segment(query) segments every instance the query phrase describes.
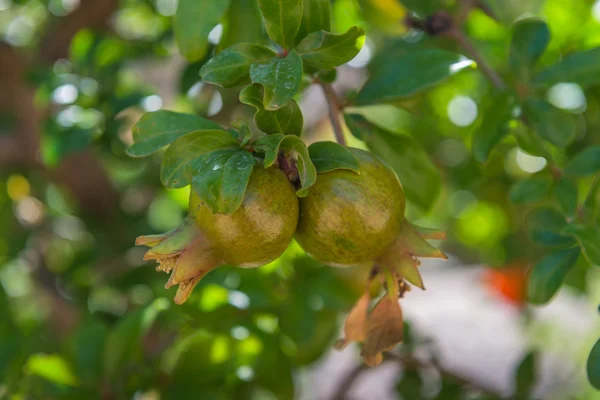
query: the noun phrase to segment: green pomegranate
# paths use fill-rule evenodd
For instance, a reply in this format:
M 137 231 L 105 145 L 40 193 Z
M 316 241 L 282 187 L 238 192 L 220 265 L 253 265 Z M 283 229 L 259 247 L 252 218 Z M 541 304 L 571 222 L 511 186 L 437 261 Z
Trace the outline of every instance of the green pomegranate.
M 143 259 L 153 259 L 159 262 L 158 269 L 171 274 L 166 286 L 180 285 L 175 298 L 176 303 L 181 304 L 188 298 L 196 284 L 210 271 L 222 264 L 230 264 L 242 267 L 257 267 L 275 260 L 286 249 L 293 237 L 298 221 L 298 200 L 293 186 L 282 171 L 276 168 L 265 169 L 259 166 L 255 166 L 248 183 L 242 204 L 236 211 L 229 215 L 212 213 L 195 192 L 191 193 L 188 216 L 178 228 L 161 235 L 152 235 L 137 237 L 136 244 L 151 247 Z
M 315 185 L 311 187 L 309 194 L 300 200 L 300 217 L 296 235 L 297 241 L 306 252 L 316 259 L 326 264 L 337 266 L 346 266 L 362 264 L 372 261 L 384 251 L 394 240 L 400 230 L 405 210 L 405 199 L 402 187 L 394 171 L 373 154 L 363 150 L 348 148 L 358 160 L 360 174 L 349 170 L 336 170 L 320 174 Z

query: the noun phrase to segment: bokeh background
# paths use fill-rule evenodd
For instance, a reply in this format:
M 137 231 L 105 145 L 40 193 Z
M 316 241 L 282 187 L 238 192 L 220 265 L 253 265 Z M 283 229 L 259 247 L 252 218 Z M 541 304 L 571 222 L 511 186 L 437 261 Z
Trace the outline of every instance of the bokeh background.
M 131 140 L 131 127 L 144 112 L 164 109 L 201 114 L 227 126 L 234 118 L 252 118 L 252 110 L 238 102 L 239 89 L 220 89 L 202 84 L 197 73 L 206 59 L 189 65 L 176 51 L 171 22 L 178 0 L 0 0 L 0 399 L 179 399 L 192 397 L 206 399 L 506 399 L 533 390 L 524 398 L 598 400 L 600 396 L 585 379 L 585 361 L 600 331 L 600 270 L 583 262 L 571 271 L 560 293 L 547 306 L 531 307 L 525 301 L 526 270 L 541 252 L 525 235 L 524 221 L 528 208 L 511 204 L 507 196 L 512 183 L 546 167 L 546 159 L 528 154 L 508 137 L 485 166 L 474 162 L 470 148 L 471 135 L 480 123 L 490 85 L 476 69 L 465 70 L 400 107 L 376 106 L 353 110 L 394 133 L 411 135 L 422 145 L 440 173 L 440 182 L 422 182 L 432 187 L 432 210 L 409 203 L 408 216 L 419 225 L 440 227 L 448 231 L 448 240 L 438 243 L 450 256 L 449 262 L 425 262 L 421 268 L 427 291 L 412 290 L 401 302 L 407 321 L 407 341 L 382 366 L 369 370 L 361 365 L 356 346 L 339 353 L 331 349 L 347 312 L 361 292 L 364 271 L 331 269 L 309 259 L 294 243 L 278 261 L 253 271 L 224 267 L 209 273 L 182 307 L 172 303 L 173 290 L 164 290 L 165 276 L 141 260 L 144 250 L 133 246 L 136 235 L 162 232 L 178 225 L 185 216 L 190 188 L 166 191 L 159 182 L 161 154 L 134 160 L 124 153 Z M 549 24 L 553 38 L 540 63 L 553 63 L 565 53 L 600 45 L 600 0 L 492 0 L 485 3 L 495 20 L 478 8 L 470 12 L 464 28 L 478 48 L 500 74 L 505 73 L 511 22 L 525 15 L 537 15 Z M 367 30 L 365 46 L 356 58 L 339 69 L 335 88 L 341 97 L 350 96 L 366 81 L 370 66 L 385 62 L 391 43 L 421 41 L 424 34 L 404 28 L 405 7 L 394 0 L 333 0 L 332 28 L 339 33 L 356 24 Z M 581 136 L 573 151 L 600 142 L 600 86 L 584 90 L 573 83 L 558 83 L 545 94 L 550 104 L 578 115 Z M 266 41 L 254 0 L 239 0 L 224 22 L 210 32 L 211 48 L 225 48 L 239 36 Z M 305 117 L 306 142 L 333 139 L 324 96 L 319 86 L 307 86 L 298 99 Z M 457 4 L 451 0 L 443 2 L 450 10 Z M 351 145 L 365 147 L 349 135 Z M 582 192 L 591 182 L 581 181 Z

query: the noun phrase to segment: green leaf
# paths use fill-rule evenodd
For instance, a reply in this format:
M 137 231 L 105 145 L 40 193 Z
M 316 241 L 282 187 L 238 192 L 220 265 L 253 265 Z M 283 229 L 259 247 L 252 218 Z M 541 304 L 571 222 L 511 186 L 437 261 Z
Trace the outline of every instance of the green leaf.
M 473 135 L 473 153 L 476 160 L 481 163 L 486 162 L 492 150 L 504 137 L 508 132 L 508 123 L 511 118 L 512 110 L 514 106 L 514 98 L 506 93 L 495 98 L 483 113 L 483 118 L 480 125 Z
M 600 229 L 596 227 L 579 224 L 573 224 L 565 227 L 562 231 L 563 234 L 566 234 L 574 237 L 580 245 L 584 255 L 592 265 L 600 266 Z
M 511 189 L 509 195 L 512 202 L 516 204 L 521 204 L 535 202 L 539 201 L 547 195 L 551 188 L 553 183 L 553 179 L 550 175 L 544 174 L 536 174 L 515 183 Z
M 528 81 L 532 69 L 536 62 L 544 52 L 550 40 L 550 32 L 547 24 L 538 19 L 532 18 L 518 20 L 514 26 L 510 47 L 510 63 L 514 73 L 518 77 L 523 81 Z
M 576 135 L 577 128 L 573 115 L 558 109 L 546 102 L 541 100 L 526 100 L 523 105 L 523 112 L 527 120 L 533 127 L 539 135 L 549 142 L 559 147 L 565 147 L 572 142 Z
M 275 110 L 287 104 L 293 97 L 299 89 L 302 81 L 303 67 L 302 60 L 295 50 L 291 50 L 285 58 L 275 58 L 266 63 L 255 63 L 250 66 L 250 75 L 252 82 L 261 84 L 265 90 L 263 102 L 264 106 L 267 110 Z
M 259 129 L 268 134 L 273 134 L 278 133 L 286 135 L 287 134 L 300 135 L 303 128 L 303 115 L 296 101 L 292 99 L 284 106 L 274 111 L 265 110 L 263 103 L 263 89 L 260 84 L 252 84 L 247 86 L 241 91 L 239 96 L 240 102 L 251 106 L 256 109 L 254 116 L 255 123 Z
M 254 142 L 254 149 L 265 154 L 264 163 L 265 168 L 270 167 L 276 160 L 281 151 L 287 156 L 293 156 L 296 160 L 296 165 L 298 172 L 301 185 L 296 192 L 298 197 L 305 197 L 308 193 L 309 188 L 316 182 L 317 176 L 317 172 L 315 166 L 311 160 L 308 150 L 304 142 L 298 136 L 275 134 L 261 138 Z
M 229 5 L 229 0 L 206 0 L 202 1 L 192 0 L 179 0 L 173 23 L 173 27 L 177 44 L 183 56 L 187 59 L 192 62 L 199 60 L 204 56 L 208 47 L 208 36 L 210 32 L 220 21 Z
M 299 30 L 302 21 L 303 7 L 302 0 L 259 0 L 259 5 L 264 19 L 267 32 L 270 38 L 280 45 L 285 49 L 290 49 L 294 47 L 296 34 Z
M 519 365 L 514 374 L 515 378 L 515 394 L 521 396 L 530 394 L 532 389 L 536 383 L 536 352 L 530 352 L 522 359 Z
M 385 65 L 378 69 L 369 79 L 357 95 L 355 105 L 367 105 L 400 101 L 445 80 L 455 73 L 453 66 L 463 58 L 460 54 L 438 49 L 426 49 L 416 52 L 403 54 L 396 58 L 390 58 Z
M 28 358 L 24 369 L 30 374 L 39 376 L 49 381 L 54 383 L 72 386 L 78 386 L 78 381 L 71 368 L 61 356 L 56 354 L 45 354 L 39 353 L 37 354 L 33 354 Z
M 528 283 L 528 295 L 529 301 L 535 304 L 543 304 L 549 301 L 553 297 L 560 287 L 565 277 L 575 263 L 580 253 L 579 248 L 572 248 L 553 253 L 545 257 L 534 266 L 529 276 Z
M 592 349 L 588 358 L 587 363 L 587 376 L 589 381 L 592 385 L 596 389 L 600 390 L 600 338 L 595 344 Z
M 578 189 L 575 183 L 570 179 L 563 177 L 556 184 L 553 190 L 553 193 L 561 208 L 565 215 L 569 217 L 573 217 L 576 211 L 578 198 Z
M 151 327 L 159 313 L 169 307 L 169 302 L 164 298 L 158 298 L 142 310 L 127 313 L 116 325 L 109 334 L 106 343 L 104 357 L 104 371 L 107 378 L 114 379 L 122 370 L 125 365 L 136 362 L 140 356 L 142 347 L 142 341 Z
M 235 44 L 243 42 L 250 43 L 263 43 L 268 39 L 264 31 L 260 11 L 256 0 L 234 0 L 230 5 L 223 20 L 223 35 L 217 47 L 218 50 L 221 51 Z
M 566 164 L 564 171 L 567 174 L 575 176 L 586 176 L 594 174 L 600 171 L 600 146 L 592 146 L 583 150 Z
M 412 137 L 405 135 L 397 135 L 371 124 L 363 116 L 346 114 L 345 120 L 348 127 L 354 136 L 364 141 L 372 152 L 381 156 L 392 168 L 396 172 L 409 199 L 423 208 L 427 210 L 433 206 L 439 194 L 441 183 L 439 172 L 422 147 Z
M 243 201 L 246 190 L 256 159 L 248 152 L 242 149 L 219 149 L 206 154 L 200 157 L 198 173 L 193 179 L 192 184 L 193 188 L 213 214 L 231 214 L 237 210 Z
M 297 46 L 296 50 L 304 62 L 313 67 L 319 69 L 330 69 L 341 65 L 351 60 L 358 54 L 364 43 L 364 31 L 357 27 L 352 27 L 345 33 L 340 35 L 324 31 L 320 31 L 312 33 L 305 37 Z
M 174 141 L 178 138 L 188 133 L 195 131 L 221 129 L 219 125 L 211 121 L 195 115 L 179 113 L 165 110 L 146 113 L 140 119 L 132 128 L 134 144 L 127 149 L 127 154 L 133 157 L 143 157 L 151 154 Z
M 303 8 L 302 21 L 297 35 L 296 36 L 296 42 L 298 42 L 311 33 L 321 30 L 330 31 L 331 0 L 303 0 Z
M 238 142 L 235 139 L 228 131 L 222 130 L 208 130 L 192 132 L 183 136 L 170 145 L 164 155 L 161 170 L 161 181 L 163 185 L 169 188 L 180 188 L 190 184 L 199 167 L 198 164 L 200 156 L 213 150 L 221 148 L 234 148 L 238 146 Z
M 519 146 L 528 154 L 549 159 L 553 158 L 548 150 L 546 142 L 534 131 L 522 121 L 515 121 L 516 125 L 509 131 L 515 138 Z
M 78 376 L 85 382 L 93 382 L 100 378 L 101 379 L 104 347 L 108 333 L 107 327 L 96 319 L 88 318 L 83 320 L 77 330 L 68 340 L 70 359 Z
M 232 87 L 248 79 L 251 65 L 258 62 L 266 62 L 272 59 L 276 55 L 273 51 L 263 46 L 249 43 L 238 43 L 224 50 L 211 59 L 201 68 L 200 73 L 203 81 L 209 83 L 225 87 Z
M 337 143 L 329 141 L 324 141 L 320 142 L 315 142 L 308 147 L 310 157 L 318 173 L 323 173 L 339 169 L 348 169 L 360 174 L 358 161 L 354 155 L 345 147 Z
M 563 235 L 561 232 L 566 225 L 565 217 L 555 210 L 547 207 L 543 207 L 532 210 L 527 217 L 528 222 L 529 234 L 533 242 L 549 246 L 570 246 L 576 243 L 574 240 L 568 236 Z
M 584 87 L 600 83 L 600 46 L 589 50 L 573 53 L 567 56 L 562 60 L 540 71 L 533 79 L 533 83 L 540 86 L 551 85 L 562 82 L 569 82 L 576 83 Z

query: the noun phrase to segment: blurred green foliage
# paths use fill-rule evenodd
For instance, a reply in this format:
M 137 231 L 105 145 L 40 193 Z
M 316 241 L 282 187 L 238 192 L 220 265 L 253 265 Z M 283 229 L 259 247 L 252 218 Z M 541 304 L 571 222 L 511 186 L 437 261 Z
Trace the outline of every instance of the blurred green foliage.
M 410 15 L 414 25 L 439 11 L 460 16 L 464 3 L 457 0 L 314 0 L 290 1 L 284 12 L 301 13 L 297 31 L 285 23 L 262 25 L 261 15 L 279 12 L 268 0 L 193 1 L 177 0 L 120 0 L 105 21 L 78 24 L 94 13 L 93 0 L 0 0 L 1 56 L 9 48 L 31 62 L 14 65 L 26 76 L 20 84 L 31 90 L 30 104 L 15 103 L 10 83 L 17 80 L 3 68 L 14 62 L 3 56 L 0 89 L 8 101 L 0 101 L 0 140 L 19 133 L 28 118 L 35 122 L 39 150 L 34 163 L 0 163 L 0 398 L 22 399 L 137 398 L 291 399 L 298 395 L 297 373 L 324 356 L 337 336 L 342 318 L 361 293 L 364 271 L 330 269 L 313 261 L 294 244 L 276 262 L 252 271 L 225 266 L 207 275 L 184 306 L 171 304 L 172 290 L 163 289 L 164 277 L 142 261 L 143 251 L 132 246 L 135 236 L 174 228 L 184 219 L 190 188 L 165 177 L 160 181 L 162 158 L 169 159 L 169 152 L 160 151 L 146 158 L 130 158 L 125 151 L 132 143 L 132 126 L 144 112 L 165 108 L 209 118 L 188 121 L 191 126 L 163 141 L 159 135 L 137 144 L 137 156 L 151 154 L 179 136 L 199 129 L 228 128 L 240 117 L 267 133 L 291 134 L 300 129 L 309 141 L 333 138 L 329 127 L 303 121 L 298 105 L 311 95 L 306 89 L 314 77 L 329 82 L 336 78 L 352 88 L 343 94 L 349 144 L 368 148 L 385 158 L 399 174 L 409 198 L 409 217 L 423 225 L 443 227 L 449 234 L 445 249 L 466 263 L 480 263 L 500 269 L 512 263 L 530 264 L 529 301 L 547 303 L 564 284 L 587 296 L 586 275 L 600 263 L 600 3 L 586 0 L 489 0 L 466 13 L 461 31 L 504 83 L 496 86 L 481 73 L 481 63 L 451 35 L 406 28 L 403 18 Z M 105 202 L 109 211 L 90 204 L 105 199 L 100 182 L 90 200 L 60 178 L 60 167 L 83 153 L 96 159 L 117 195 Z M 470 391 L 462 384 L 424 369 L 406 371 L 396 387 L 401 398 L 460 399 Z M 280 51 L 267 36 L 306 51 L 291 51 L 293 81 L 277 81 L 250 66 L 257 49 L 229 47 L 245 41 Z M 357 57 L 334 74 L 328 68 L 353 57 L 344 52 L 312 57 L 321 40 L 337 43 L 343 40 L 365 45 Z M 516 367 L 516 396 L 529 399 L 536 377 L 533 352 Z M 586 355 L 589 381 L 598 389 L 599 343 Z M 223 63 L 229 66 L 243 58 L 230 72 L 205 79 L 228 89 L 202 83 L 199 74 Z M 60 27 L 68 27 L 64 56 L 40 56 L 65 39 Z M 331 31 L 342 36 L 317 34 L 311 42 L 300 41 L 317 26 L 328 28 L 331 15 Z M 408 333 L 403 350 L 410 353 L 421 339 Z M 572 398 L 591 399 L 592 388 L 581 388 Z M 242 83 L 257 82 L 239 99 Z M 191 177 L 183 171 L 180 182 L 190 183 Z M 276 70 L 286 57 L 267 67 Z

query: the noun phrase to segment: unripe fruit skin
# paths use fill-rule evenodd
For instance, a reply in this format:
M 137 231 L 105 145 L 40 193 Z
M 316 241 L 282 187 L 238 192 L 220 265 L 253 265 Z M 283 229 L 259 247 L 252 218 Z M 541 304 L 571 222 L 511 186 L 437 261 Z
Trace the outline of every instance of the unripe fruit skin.
M 359 162 L 360 175 L 350 170 L 336 170 L 320 174 L 315 184 L 311 187 L 308 195 L 300 200 L 300 217 L 296 235 L 296 239 L 303 249 L 314 258 L 326 264 L 334 266 L 348 266 L 364 264 L 373 260 L 391 244 L 400 230 L 401 223 L 405 209 L 405 196 L 401 185 L 394 171 L 373 154 L 360 149 L 348 148 L 356 157 Z
M 214 214 L 205 206 L 195 192 L 191 192 L 189 207 L 190 212 L 195 218 L 196 224 L 220 256 L 224 262 L 241 267 L 257 267 L 268 263 L 279 257 L 292 240 L 298 221 L 298 200 L 293 186 L 282 171 L 277 168 L 265 168 L 256 165 L 252 172 L 242 204 L 239 209 L 230 215 Z

